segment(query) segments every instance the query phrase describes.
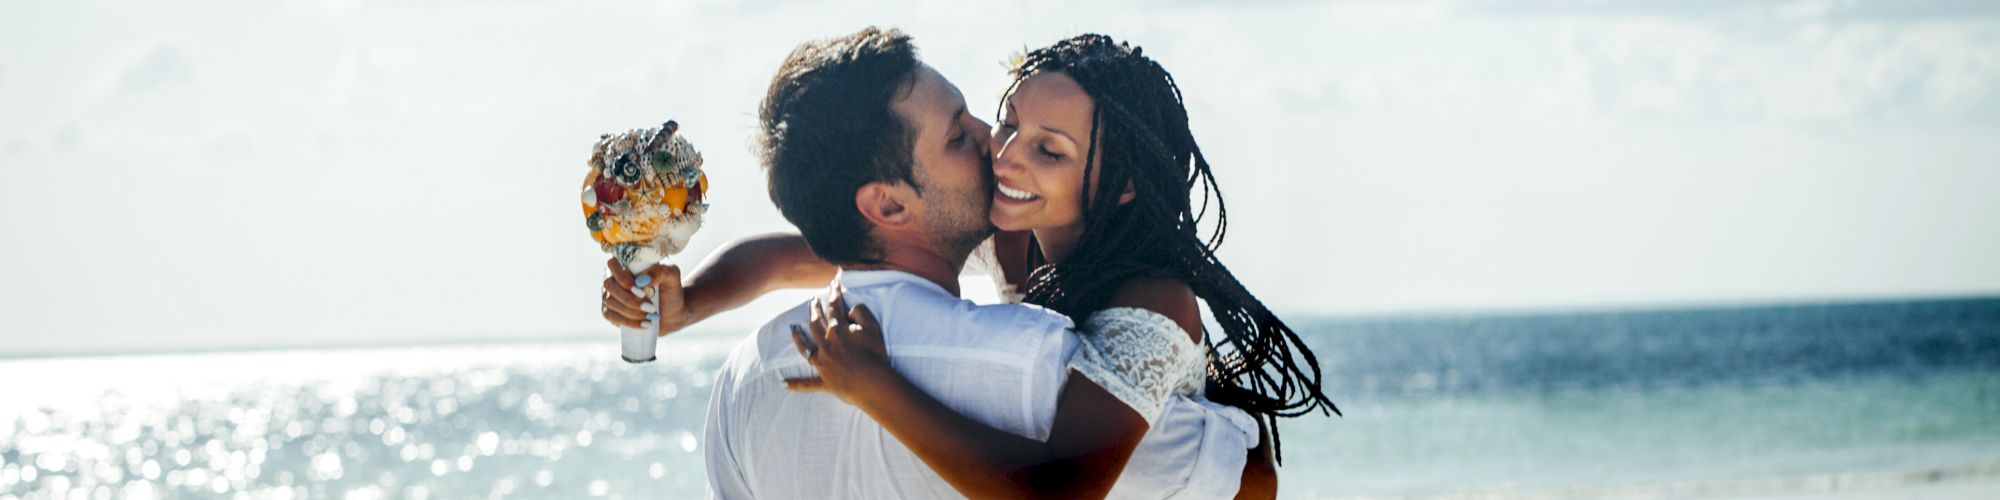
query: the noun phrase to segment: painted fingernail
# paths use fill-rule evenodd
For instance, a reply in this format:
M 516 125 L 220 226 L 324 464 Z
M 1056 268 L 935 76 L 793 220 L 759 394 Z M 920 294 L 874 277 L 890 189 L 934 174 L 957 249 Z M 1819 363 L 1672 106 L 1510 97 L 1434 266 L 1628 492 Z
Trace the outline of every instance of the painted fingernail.
M 644 287 L 649 285 L 652 281 L 651 275 L 642 275 L 635 279 L 635 285 L 639 287 Z
M 654 322 L 659 319 L 659 315 L 656 313 L 648 313 L 646 316 L 648 322 Z
M 634 286 L 631 290 L 635 296 L 643 297 L 647 295 L 646 294 L 643 289 Z
M 647 303 L 641 303 L 640 309 L 645 312 L 652 313 L 657 312 L 657 307 L 648 301 Z

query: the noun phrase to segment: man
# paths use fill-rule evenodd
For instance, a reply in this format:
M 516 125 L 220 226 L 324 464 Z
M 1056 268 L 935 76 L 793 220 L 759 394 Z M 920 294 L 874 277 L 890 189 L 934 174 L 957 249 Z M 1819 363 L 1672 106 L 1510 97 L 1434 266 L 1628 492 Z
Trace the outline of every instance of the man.
M 871 28 L 843 37 L 804 44 L 790 55 L 773 80 L 762 107 L 759 146 L 773 201 L 819 259 L 840 267 L 835 281 L 851 304 L 869 304 L 880 316 L 896 368 L 952 409 L 995 428 L 1037 440 L 1047 439 L 1076 340 L 1068 318 L 1036 308 L 1016 305 L 979 306 L 958 297 L 958 277 L 971 252 L 994 232 L 986 215 L 992 187 L 987 125 L 968 114 L 959 91 L 930 67 L 918 61 L 907 35 Z M 781 313 L 733 351 L 717 378 L 709 409 L 705 445 L 711 495 L 726 498 L 928 498 L 960 496 L 950 485 L 865 414 L 829 395 L 788 392 L 782 381 L 814 375 L 791 341 L 790 326 L 809 322 L 806 305 Z M 792 236 L 748 239 L 722 251 L 687 282 L 686 292 L 663 285 L 659 307 L 625 297 L 606 301 L 606 319 L 629 325 L 642 316 L 647 326 L 668 331 L 760 295 L 767 287 L 731 286 L 743 282 L 788 286 L 827 281 L 823 270 L 727 265 L 728 260 L 756 261 L 761 252 L 801 252 Z M 667 268 L 634 282 L 614 265 L 606 290 L 681 283 L 676 269 Z

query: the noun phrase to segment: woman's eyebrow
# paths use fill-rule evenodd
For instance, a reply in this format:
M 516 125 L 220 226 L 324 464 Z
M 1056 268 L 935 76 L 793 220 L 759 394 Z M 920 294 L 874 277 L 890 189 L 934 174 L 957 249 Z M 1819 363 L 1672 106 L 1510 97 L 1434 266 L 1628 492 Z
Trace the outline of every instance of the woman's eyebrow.
M 1044 125 L 1036 124 L 1037 127 L 1061 136 L 1067 139 L 1073 143 L 1077 142 L 1075 138 L 1065 131 Z
M 1034 126 L 1053 133 L 1067 139 L 1072 143 L 1078 142 L 1072 135 L 1062 130 L 1044 125 L 1036 124 Z M 1010 98 L 1004 103 L 1008 112 L 1014 114 L 1018 120 L 1019 114 Z

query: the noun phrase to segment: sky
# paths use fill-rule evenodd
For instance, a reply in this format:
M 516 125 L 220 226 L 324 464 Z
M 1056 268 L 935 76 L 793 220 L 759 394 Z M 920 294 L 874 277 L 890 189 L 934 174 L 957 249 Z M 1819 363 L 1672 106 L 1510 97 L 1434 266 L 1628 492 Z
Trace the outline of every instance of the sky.
M 1083 32 L 1100 32 L 1141 45 L 1181 83 L 1197 139 L 1215 167 L 1232 215 L 1222 260 L 1260 298 L 1285 315 L 1587 309 L 2000 294 L 2000 4 L 1977 1 L 1450 1 L 1232 2 L 888 1 L 193 1 L 88 0 L 0 3 L 0 357 L 142 351 L 613 337 L 596 312 L 604 256 L 588 238 L 576 201 L 588 149 L 599 134 L 678 120 L 705 156 L 712 185 L 710 221 L 678 261 L 695 263 L 728 239 L 789 228 L 770 206 L 749 146 L 756 103 L 776 66 L 796 43 L 879 24 L 913 34 L 925 60 L 961 87 L 975 113 L 991 120 L 1009 54 Z M 715 328 L 748 328 L 803 295 L 786 293 L 714 321 Z

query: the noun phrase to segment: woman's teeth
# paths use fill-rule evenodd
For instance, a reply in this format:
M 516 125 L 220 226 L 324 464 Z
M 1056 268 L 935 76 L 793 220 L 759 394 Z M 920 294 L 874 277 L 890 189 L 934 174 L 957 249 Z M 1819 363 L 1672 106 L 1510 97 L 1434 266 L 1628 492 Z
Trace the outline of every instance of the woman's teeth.
M 1016 200 L 1025 201 L 1033 200 L 1037 198 L 1034 194 L 1028 192 L 1010 188 L 1002 184 L 996 184 L 997 191 L 1008 198 Z

